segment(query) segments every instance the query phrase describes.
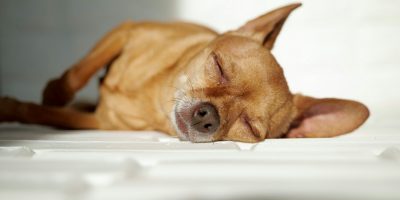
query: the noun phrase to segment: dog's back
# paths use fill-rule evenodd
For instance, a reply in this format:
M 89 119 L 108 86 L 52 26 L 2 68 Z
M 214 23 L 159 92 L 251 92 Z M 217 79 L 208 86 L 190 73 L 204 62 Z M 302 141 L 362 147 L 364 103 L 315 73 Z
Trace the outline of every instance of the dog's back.
M 159 113 L 159 111 L 151 110 L 155 108 L 156 99 L 160 100 L 160 90 L 164 90 L 163 95 L 172 85 L 168 79 L 175 80 L 174 73 L 183 69 L 179 69 L 179 63 L 184 61 L 184 57 L 190 57 L 211 40 L 215 38 L 217 34 L 208 28 L 193 24 L 185 23 L 172 23 L 168 24 L 151 22 L 146 22 L 142 23 L 125 23 L 124 25 L 130 27 L 127 33 L 128 41 L 121 52 L 111 65 L 100 88 L 100 101 L 96 113 L 97 117 L 101 122 L 101 129 L 154 129 L 154 124 L 159 123 L 167 125 L 164 114 L 158 115 L 155 118 L 147 119 L 142 116 L 147 116 L 151 113 Z M 169 103 L 172 99 L 165 99 L 165 103 Z M 151 107 L 146 104 L 153 104 Z M 151 127 L 147 125 L 152 123 Z

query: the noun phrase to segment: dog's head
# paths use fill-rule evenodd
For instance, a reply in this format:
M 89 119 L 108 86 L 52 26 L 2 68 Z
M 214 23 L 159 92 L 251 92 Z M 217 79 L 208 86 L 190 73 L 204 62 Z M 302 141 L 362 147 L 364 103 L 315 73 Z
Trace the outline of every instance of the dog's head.
M 180 83 L 176 95 L 176 102 L 172 116 L 179 137 L 184 140 L 189 140 L 193 142 L 206 142 L 222 140 L 230 140 L 248 142 L 257 142 L 265 139 L 285 136 L 290 137 L 330 137 L 350 132 L 362 124 L 368 117 L 368 109 L 360 103 L 354 101 L 337 99 L 317 99 L 300 95 L 292 95 L 289 89 L 282 70 L 272 54 L 271 50 L 285 20 L 294 9 L 300 6 L 300 4 L 293 4 L 275 10 L 248 22 L 237 30 L 228 32 L 219 36 L 189 62 L 185 72 L 180 79 Z

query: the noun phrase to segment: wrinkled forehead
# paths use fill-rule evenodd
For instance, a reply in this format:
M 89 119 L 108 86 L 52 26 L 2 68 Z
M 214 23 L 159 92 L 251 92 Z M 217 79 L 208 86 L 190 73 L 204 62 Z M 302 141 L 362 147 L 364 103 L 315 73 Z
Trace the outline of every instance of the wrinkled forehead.
M 267 51 L 260 43 L 250 38 L 232 34 L 224 34 L 215 39 L 215 41 L 210 45 L 217 51 L 221 51 L 228 52 L 233 55 L 237 56 L 241 56 L 246 55 L 257 53 L 259 51 Z
M 265 84 L 270 82 L 274 82 L 278 79 L 284 79 L 281 67 L 279 66 L 271 52 L 258 42 L 250 38 L 231 34 L 220 35 L 214 42 L 209 45 L 210 50 L 216 53 L 222 60 L 224 67 L 228 68 L 237 78 L 241 78 L 243 80 Z

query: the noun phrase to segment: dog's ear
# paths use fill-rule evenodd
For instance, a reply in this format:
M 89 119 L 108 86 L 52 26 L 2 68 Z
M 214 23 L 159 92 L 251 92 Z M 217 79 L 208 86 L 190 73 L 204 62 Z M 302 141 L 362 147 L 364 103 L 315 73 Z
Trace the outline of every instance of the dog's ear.
M 239 33 L 252 38 L 261 42 L 266 48 L 271 50 L 280 31 L 285 21 L 291 12 L 302 4 L 297 3 L 296 4 L 292 4 L 276 9 L 248 22 L 237 30 Z
M 349 100 L 329 98 L 319 99 L 301 95 L 295 95 L 293 100 L 297 110 L 297 116 L 292 124 L 291 128 L 286 136 L 291 138 L 295 137 L 299 138 L 300 137 L 331 137 L 341 135 L 352 131 L 362 125 L 369 116 L 369 111 L 366 106 L 358 102 Z

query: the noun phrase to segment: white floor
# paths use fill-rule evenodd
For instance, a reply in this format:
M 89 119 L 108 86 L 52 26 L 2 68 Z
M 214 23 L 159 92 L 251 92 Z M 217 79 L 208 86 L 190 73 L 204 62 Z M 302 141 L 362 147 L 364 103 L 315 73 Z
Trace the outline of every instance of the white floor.
M 327 139 L 283 139 L 269 140 L 256 144 L 247 144 L 231 142 L 224 142 L 197 144 L 182 142 L 159 133 L 151 132 L 60 131 L 33 126 L 3 125 L 0 128 L 0 199 L 8 200 L 19 199 L 39 199 L 43 200 L 72 199 L 245 199 L 383 199 L 400 199 L 400 136 L 397 131 L 385 130 L 360 130 L 355 133 L 342 137 Z

